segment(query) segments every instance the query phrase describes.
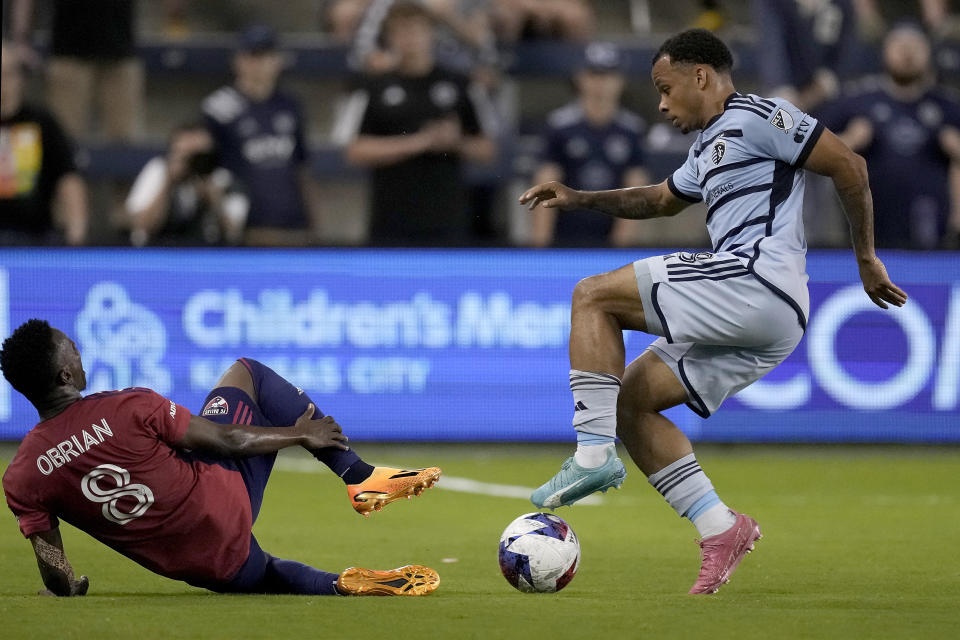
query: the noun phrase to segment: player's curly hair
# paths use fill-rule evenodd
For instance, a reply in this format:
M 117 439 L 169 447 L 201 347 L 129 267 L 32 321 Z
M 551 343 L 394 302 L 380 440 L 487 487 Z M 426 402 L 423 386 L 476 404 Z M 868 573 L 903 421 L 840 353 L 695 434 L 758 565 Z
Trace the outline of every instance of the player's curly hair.
M 54 339 L 53 329 L 46 320 L 31 319 L 21 325 L 4 341 L 0 350 L 0 366 L 4 376 L 12 387 L 32 402 L 42 399 L 51 390 L 57 374 L 55 365 L 57 345 Z
M 733 65 L 732 53 L 723 41 L 707 29 L 698 28 L 683 31 L 669 38 L 661 45 L 652 59 L 652 65 L 663 56 L 669 56 L 672 63 L 706 64 L 721 72 L 729 72 Z

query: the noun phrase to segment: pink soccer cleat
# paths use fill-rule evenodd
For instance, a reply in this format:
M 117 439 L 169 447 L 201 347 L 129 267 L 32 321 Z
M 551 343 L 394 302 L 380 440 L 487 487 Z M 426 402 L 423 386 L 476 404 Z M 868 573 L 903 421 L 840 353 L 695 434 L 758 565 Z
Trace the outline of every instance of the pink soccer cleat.
M 750 517 L 731 510 L 736 519 L 734 525 L 725 532 L 700 540 L 701 554 L 701 569 L 697 580 L 689 592 L 691 594 L 715 594 L 721 586 L 729 581 L 731 575 L 746 554 L 753 550 L 755 541 L 762 537 L 758 523 Z

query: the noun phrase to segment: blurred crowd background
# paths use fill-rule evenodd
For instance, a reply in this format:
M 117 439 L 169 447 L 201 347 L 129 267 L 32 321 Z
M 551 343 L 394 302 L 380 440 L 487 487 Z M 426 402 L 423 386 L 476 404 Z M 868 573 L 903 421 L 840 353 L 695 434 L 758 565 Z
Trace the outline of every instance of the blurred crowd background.
M 960 9 L 948 0 L 292 0 L 156 0 L 4 0 L 0 129 L 0 245 L 267 246 L 649 246 L 690 248 L 710 246 L 698 207 L 669 220 L 624 223 L 589 213 L 526 212 L 515 200 L 530 182 L 557 179 L 582 189 L 607 189 L 662 181 L 682 162 L 696 134 L 682 135 L 657 116 L 658 97 L 649 79 L 650 57 L 666 36 L 692 25 L 716 31 L 735 52 L 734 80 L 740 92 L 784 97 L 816 116 L 868 159 L 875 202 L 878 246 L 921 250 L 954 249 L 960 233 L 960 104 L 953 91 L 960 79 Z M 809 187 L 805 213 L 808 242 L 817 247 L 847 246 L 846 224 L 829 183 L 815 178 Z

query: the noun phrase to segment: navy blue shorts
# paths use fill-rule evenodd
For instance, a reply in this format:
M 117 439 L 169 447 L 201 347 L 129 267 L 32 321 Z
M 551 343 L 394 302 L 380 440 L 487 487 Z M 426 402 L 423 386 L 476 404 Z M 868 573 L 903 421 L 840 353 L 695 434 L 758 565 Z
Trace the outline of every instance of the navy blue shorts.
M 233 387 L 219 387 L 211 391 L 204 402 L 203 409 L 198 415 L 213 422 L 221 424 L 237 424 L 269 427 L 273 426 L 263 417 L 257 404 L 241 389 Z M 276 459 L 276 453 L 267 454 L 245 458 L 228 458 L 209 453 L 191 452 L 188 456 L 190 460 L 197 460 L 210 464 L 217 464 L 231 470 L 239 472 L 244 481 L 250 501 L 253 521 L 256 521 L 262 504 L 264 492 Z
M 276 453 L 267 454 L 245 458 L 227 458 L 204 452 L 190 452 L 182 455 L 187 460 L 215 464 L 240 473 L 246 487 L 251 506 L 252 522 L 256 521 L 262 505 L 265 489 L 276 459 Z M 213 422 L 221 424 L 238 424 L 269 427 L 274 426 L 265 419 L 257 405 L 245 391 L 235 387 L 217 387 L 208 394 L 198 415 Z M 262 550 L 251 531 L 250 538 L 250 550 L 247 560 L 235 576 L 228 583 L 212 584 L 191 583 L 217 592 L 247 592 L 256 591 L 263 578 L 270 556 Z

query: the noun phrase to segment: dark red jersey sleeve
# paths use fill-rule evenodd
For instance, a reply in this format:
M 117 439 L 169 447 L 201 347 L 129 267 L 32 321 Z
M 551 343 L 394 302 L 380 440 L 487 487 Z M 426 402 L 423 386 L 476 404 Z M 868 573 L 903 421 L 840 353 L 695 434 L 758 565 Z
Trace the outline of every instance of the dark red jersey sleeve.
M 44 507 L 38 495 L 30 488 L 34 485 L 28 482 L 22 482 L 18 477 L 11 477 L 18 471 L 10 468 L 3 478 L 3 487 L 7 503 L 9 507 L 17 519 L 20 530 L 25 537 L 50 530 L 58 527 L 58 519 Z
M 184 436 L 188 427 L 191 415 L 190 411 L 184 407 L 152 391 L 148 391 L 145 395 L 145 414 L 144 425 L 155 432 L 160 439 L 171 446 L 175 446 Z

